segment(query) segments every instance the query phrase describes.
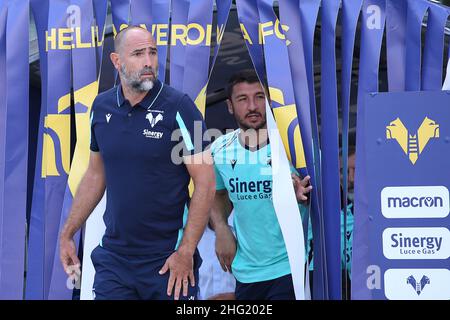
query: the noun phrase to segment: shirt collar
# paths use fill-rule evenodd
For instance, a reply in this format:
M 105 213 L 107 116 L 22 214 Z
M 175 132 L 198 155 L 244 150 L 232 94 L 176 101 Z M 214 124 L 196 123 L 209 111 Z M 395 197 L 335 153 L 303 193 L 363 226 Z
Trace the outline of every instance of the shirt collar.
M 153 88 L 150 90 L 148 92 L 141 102 L 140 102 L 135 106 L 139 106 L 143 108 L 147 109 L 157 96 L 161 89 L 162 85 L 162 83 L 157 79 L 154 84 Z M 126 102 L 129 103 L 127 99 L 123 96 L 122 87 L 120 83 L 117 87 L 117 106 L 120 107 Z
M 241 146 L 247 150 L 252 151 L 252 152 L 257 151 L 263 148 L 269 144 L 270 144 L 269 137 L 267 137 L 267 140 L 253 147 L 251 147 L 245 144 L 240 133 L 242 132 L 242 129 L 238 129 L 239 131 L 238 137 L 238 141 Z

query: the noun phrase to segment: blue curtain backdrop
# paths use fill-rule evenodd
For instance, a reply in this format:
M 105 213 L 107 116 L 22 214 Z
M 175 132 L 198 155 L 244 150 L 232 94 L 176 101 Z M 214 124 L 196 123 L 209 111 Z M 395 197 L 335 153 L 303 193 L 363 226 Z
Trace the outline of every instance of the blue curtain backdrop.
M 58 235 L 68 213 L 76 188 L 86 166 L 89 134 L 85 132 L 92 100 L 98 92 L 105 38 L 107 10 L 112 14 L 113 33 L 130 24 L 142 24 L 156 36 L 160 57 L 160 79 L 187 93 L 205 115 L 207 88 L 215 62 L 220 53 L 219 47 L 230 8 L 231 1 L 191 0 L 0 0 L 0 299 L 72 299 L 72 287 L 68 286 L 58 258 Z M 340 246 L 341 228 L 346 234 L 347 224 L 340 222 L 340 213 L 347 205 L 347 159 L 352 112 L 357 111 L 357 150 L 354 213 L 352 277 L 352 299 L 370 299 L 372 295 L 366 285 L 369 258 L 368 197 L 363 140 L 364 96 L 370 92 L 379 92 L 381 82 L 388 92 L 440 90 L 447 61 L 445 29 L 450 12 L 447 7 L 425 0 L 279 0 L 275 17 L 261 6 L 273 7 L 273 0 L 236 0 L 236 7 L 242 35 L 259 76 L 265 84 L 282 90 L 283 104 L 295 105 L 294 109 L 285 108 L 285 114 L 276 114 L 276 119 L 294 119 L 286 130 L 287 152 L 300 173 L 311 175 L 313 187 L 310 204 L 310 213 L 314 242 L 314 276 L 313 299 L 341 299 L 341 256 L 345 248 Z M 29 119 L 30 114 L 36 116 L 36 110 L 29 110 L 29 14 L 35 19 L 40 61 L 41 97 L 39 119 Z M 301 137 L 300 149 L 293 132 L 297 129 Z M 214 8 L 220 11 L 215 26 L 213 19 Z M 272 91 L 272 101 L 280 97 Z M 33 135 L 29 146 L 28 132 Z M 281 69 L 285 77 L 277 75 Z

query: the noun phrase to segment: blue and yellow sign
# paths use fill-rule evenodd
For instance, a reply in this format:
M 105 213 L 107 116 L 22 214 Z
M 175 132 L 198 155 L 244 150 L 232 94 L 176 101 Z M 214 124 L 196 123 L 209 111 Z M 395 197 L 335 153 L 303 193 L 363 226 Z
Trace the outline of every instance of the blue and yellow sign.
M 450 299 L 450 229 L 450 206 L 449 202 L 450 172 L 448 165 L 450 154 L 450 95 L 446 92 L 415 92 L 374 94 L 366 96 L 365 107 L 364 132 L 365 136 L 363 156 L 367 170 L 366 181 L 356 181 L 356 183 L 365 183 L 368 191 L 369 233 L 370 266 L 376 266 L 378 272 L 368 275 L 368 282 L 374 299 L 412 300 L 443 299 Z
M 425 116 L 425 118 L 416 133 L 411 133 L 404 125 L 400 118 L 397 118 L 391 122 L 389 124 L 386 128 L 386 138 L 396 140 L 404 152 L 409 158 L 412 164 L 415 164 L 418 158 L 431 138 L 439 138 L 439 125 L 434 121 Z

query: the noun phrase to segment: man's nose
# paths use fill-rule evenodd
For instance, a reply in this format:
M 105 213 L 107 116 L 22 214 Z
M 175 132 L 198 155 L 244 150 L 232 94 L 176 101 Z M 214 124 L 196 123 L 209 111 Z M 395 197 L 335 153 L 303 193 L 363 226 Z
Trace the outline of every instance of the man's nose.
M 257 104 L 255 99 L 249 99 L 248 110 L 251 111 L 256 111 L 258 108 Z
M 152 54 L 148 52 L 148 53 L 145 54 L 145 59 L 144 64 L 145 62 L 145 67 L 153 67 L 152 62 L 151 55 Z

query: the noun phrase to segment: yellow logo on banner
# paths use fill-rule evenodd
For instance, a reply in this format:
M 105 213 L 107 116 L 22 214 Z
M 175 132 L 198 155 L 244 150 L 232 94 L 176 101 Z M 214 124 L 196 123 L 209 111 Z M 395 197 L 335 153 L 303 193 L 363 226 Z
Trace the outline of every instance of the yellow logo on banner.
M 70 114 L 59 114 L 71 107 L 70 99 L 72 95 L 68 94 L 61 97 L 58 101 L 58 114 L 51 114 L 46 116 L 45 121 L 45 127 L 48 131 L 44 135 L 42 158 L 42 168 L 41 175 L 43 179 L 49 176 L 59 176 L 64 173 L 68 174 L 70 170 L 69 185 L 73 195 L 87 167 L 89 155 L 90 127 L 90 123 L 89 119 L 92 103 L 98 92 L 98 82 L 96 81 L 86 86 L 79 89 L 74 92 L 74 101 L 87 107 L 86 112 L 80 113 L 76 113 L 77 145 L 72 162 L 72 167 L 70 167 Z M 58 172 L 58 165 L 62 166 L 64 172 Z M 55 147 L 57 143 L 60 146 L 58 155 Z
M 42 164 L 41 173 L 41 177 L 45 178 L 49 176 L 59 176 L 64 173 L 68 175 L 70 166 L 70 114 L 49 114 L 45 117 L 44 124 L 46 131 L 43 138 Z M 59 99 L 58 104 L 58 113 L 60 113 L 70 107 L 70 94 L 69 97 L 65 96 Z M 58 167 L 62 168 L 63 172 L 59 172 Z M 69 105 L 66 107 L 61 107 L 64 105 Z M 59 144 L 59 150 L 56 149 Z
M 270 96 L 271 100 L 283 105 L 281 107 L 273 108 L 274 115 L 280 134 L 284 146 L 290 161 L 292 162 L 291 153 L 294 151 L 296 156 L 296 163 L 292 164 L 297 168 L 302 168 L 306 167 L 306 163 L 300 129 L 298 123 L 290 133 L 289 128 L 297 116 L 296 104 L 285 105 L 283 92 L 279 89 L 273 87 L 269 87 Z M 289 142 L 293 140 L 294 150 L 292 150 L 291 150 Z
M 206 92 L 208 84 L 209 83 L 205 84 L 199 93 L 194 102 L 204 118 L 205 117 L 206 99 Z
M 73 158 L 68 181 L 69 187 L 73 196 L 74 196 L 80 182 L 87 169 L 89 161 L 90 149 L 89 145 L 90 141 L 90 113 L 93 102 L 98 93 L 99 83 L 95 81 L 85 86 L 74 92 L 74 100 L 75 104 L 79 103 L 87 107 L 87 111 L 80 113 L 75 113 L 76 120 L 77 142 Z
M 431 138 L 439 138 L 439 125 L 435 121 L 425 117 L 416 134 L 410 134 L 407 129 L 399 118 L 397 118 L 391 122 L 386 128 L 386 137 L 388 140 L 393 139 L 397 141 L 404 152 L 409 158 L 413 165 L 415 164 L 418 158 Z

